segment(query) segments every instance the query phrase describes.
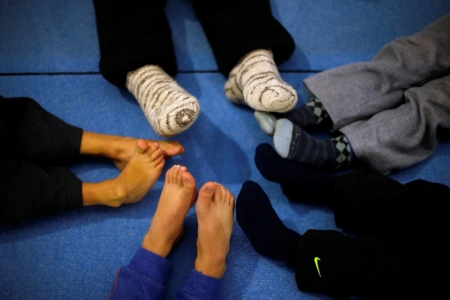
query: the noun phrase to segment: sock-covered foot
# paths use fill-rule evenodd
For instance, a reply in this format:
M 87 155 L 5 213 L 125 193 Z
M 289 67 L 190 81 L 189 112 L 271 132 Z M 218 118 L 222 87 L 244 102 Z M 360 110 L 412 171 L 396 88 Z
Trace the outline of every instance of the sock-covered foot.
M 273 136 L 274 131 L 275 127 L 275 122 L 276 124 L 277 119 L 272 113 L 268 112 L 259 111 L 255 111 L 254 113 L 254 117 L 255 117 L 260 126 L 263 131 L 264 132 L 270 136 Z
M 179 133 L 189 128 L 196 119 L 200 111 L 200 107 L 197 99 L 180 87 L 173 78 L 166 74 L 163 69 L 155 65 L 147 65 L 127 74 L 126 88 L 135 96 L 149 122 L 156 133 L 165 137 L 171 136 Z
M 281 79 L 271 51 L 260 49 L 251 52 L 244 56 L 242 60 L 233 68 L 225 85 L 225 95 L 232 101 L 239 104 L 246 104 L 256 110 L 274 112 L 286 112 L 292 109 L 297 102 L 297 93 L 292 87 Z
M 344 135 L 328 140 L 318 140 L 304 131 L 299 127 L 286 119 L 280 119 L 276 121 L 273 139 L 275 150 L 281 157 L 311 166 L 330 170 L 345 167 L 349 165 L 353 158 L 352 150 L 349 141 Z
M 291 187 L 298 190 L 301 195 L 307 191 L 322 195 L 327 193 L 331 193 L 334 181 L 334 176 L 330 174 L 318 172 L 310 169 L 303 165 L 286 159 L 281 158 L 269 144 L 261 144 L 257 146 L 255 153 L 255 163 L 262 176 L 269 181 L 276 182 L 286 187 Z
M 237 221 L 256 251 L 263 256 L 293 264 L 296 247 L 301 235 L 286 227 L 279 218 L 272 206 L 268 197 L 259 185 L 252 181 L 245 181 L 236 201 L 236 215 Z
M 298 126 L 303 129 L 307 129 L 323 127 L 327 126 L 330 122 L 330 118 L 323 105 L 318 99 L 313 97 L 305 104 L 300 107 L 283 114 L 278 113 L 274 113 L 255 111 L 254 115 L 260 126 L 263 131 L 272 137 L 274 132 L 275 127 L 275 123 L 277 119 L 284 118 L 290 120 L 294 124 Z

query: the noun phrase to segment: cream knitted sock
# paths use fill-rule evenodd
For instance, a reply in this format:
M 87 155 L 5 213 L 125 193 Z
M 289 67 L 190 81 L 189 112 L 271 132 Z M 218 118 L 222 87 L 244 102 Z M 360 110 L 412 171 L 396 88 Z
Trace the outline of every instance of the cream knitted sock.
M 161 136 L 168 137 L 179 133 L 189 128 L 196 119 L 200 111 L 200 107 L 197 99 L 191 95 L 178 85 L 174 79 L 165 73 L 163 69 L 155 65 L 147 65 L 127 74 L 126 88 L 135 96 L 149 122 L 156 133 Z
M 281 79 L 271 51 L 269 50 L 259 49 L 246 54 L 240 62 L 233 68 L 225 85 L 225 94 L 231 101 L 240 104 L 246 104 L 258 111 L 279 112 L 286 112 L 294 108 L 297 102 L 297 93 L 292 87 Z

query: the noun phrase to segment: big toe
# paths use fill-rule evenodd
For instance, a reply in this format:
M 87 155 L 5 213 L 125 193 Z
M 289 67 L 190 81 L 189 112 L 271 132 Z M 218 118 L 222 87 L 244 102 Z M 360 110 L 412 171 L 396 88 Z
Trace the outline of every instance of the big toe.
M 204 184 L 200 190 L 199 195 L 197 202 L 197 206 L 203 207 L 207 207 L 212 203 L 212 199 L 217 188 L 217 184 L 213 182 L 208 182 Z
M 145 141 L 141 139 L 140 138 L 137 142 L 136 149 L 135 147 L 135 152 L 139 154 L 143 154 L 149 147 L 148 143 Z

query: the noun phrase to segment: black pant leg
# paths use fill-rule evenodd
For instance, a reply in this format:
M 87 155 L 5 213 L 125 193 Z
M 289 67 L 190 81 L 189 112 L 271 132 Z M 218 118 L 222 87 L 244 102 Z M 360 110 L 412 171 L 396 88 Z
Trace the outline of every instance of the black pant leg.
M 450 278 L 446 271 L 448 264 L 448 252 L 449 248 L 442 237 L 440 244 L 423 244 L 420 239 L 411 239 L 400 236 L 389 238 L 370 236 L 354 237 L 346 236 L 336 231 L 328 230 L 308 230 L 300 239 L 296 250 L 295 273 L 297 285 L 300 291 L 316 292 L 343 299 L 355 296 L 365 299 L 431 299 L 446 292 L 446 284 Z
M 281 64 L 289 58 L 295 49 L 295 44 L 291 36 L 287 31 L 272 15 L 269 0 L 223 0 L 219 1 L 201 0 L 193 0 L 194 9 L 202 25 L 213 51 L 220 72 L 227 76 L 231 70 L 242 56 L 253 50 L 260 49 L 271 49 L 274 54 L 274 59 L 277 64 Z
M 49 165 L 66 163 L 70 160 L 79 156 L 82 135 L 83 131 L 79 128 L 68 124 L 45 110 L 35 101 L 29 98 L 13 98 L 7 99 L 0 96 L 0 155 L 2 159 L 11 158 L 25 159 L 40 165 Z
M 83 206 L 82 205 L 81 181 L 77 178 L 68 170 L 62 167 L 48 167 L 44 168 L 25 160 L 15 159 L 0 159 L 0 222 L 5 222 L 16 221 L 55 213 Z
M 127 73 L 148 64 L 160 65 L 168 74 L 175 76 L 177 68 L 170 27 L 164 11 L 166 0 L 94 0 L 94 4 L 96 15 L 97 30 L 101 57 L 99 65 L 100 71 L 107 80 L 116 86 L 125 87 Z
M 432 239 L 440 234 L 444 234 L 448 227 L 447 216 L 449 208 L 450 188 L 444 185 L 420 180 L 416 180 L 406 184 L 402 184 L 368 167 L 365 167 L 355 172 L 336 177 L 334 185 L 334 205 L 335 222 L 338 227 L 351 232 L 387 236 L 405 235 L 418 236 L 428 236 Z
M 352 295 L 365 299 L 433 299 L 444 293 L 450 276 L 444 271 L 449 267 L 447 235 L 449 227 L 447 219 L 448 210 L 449 188 L 445 185 L 418 180 L 403 185 L 367 167 L 357 171 L 336 178 L 334 188 L 334 207 L 337 226 L 349 231 L 363 234 L 356 237 L 344 235 L 336 231 L 328 230 L 308 230 L 299 241 L 296 251 L 295 269 L 298 288 L 303 291 L 313 291 L 339 298 L 347 298 Z

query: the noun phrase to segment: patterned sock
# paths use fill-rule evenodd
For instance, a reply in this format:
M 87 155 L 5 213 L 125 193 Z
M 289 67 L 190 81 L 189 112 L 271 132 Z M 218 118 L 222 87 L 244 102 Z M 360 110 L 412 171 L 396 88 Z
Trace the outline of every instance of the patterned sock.
M 312 127 L 316 127 L 325 123 L 330 120 L 329 116 L 325 108 L 321 102 L 316 98 L 312 97 L 307 103 L 298 108 L 283 114 L 274 113 L 274 115 L 277 119 L 284 118 L 288 119 L 294 124 L 298 126 L 303 129 L 307 129 Z
M 331 120 L 322 103 L 316 98 L 312 97 L 308 102 L 300 107 L 283 114 L 255 111 L 254 115 L 262 130 L 269 135 L 273 136 L 276 120 L 282 118 L 288 119 L 294 124 L 303 129 L 308 129 L 329 126 Z
M 174 79 L 165 73 L 163 69 L 155 65 L 147 65 L 127 74 L 126 88 L 135 96 L 149 122 L 156 133 L 165 137 L 171 136 L 179 133 L 189 128 L 196 119 L 200 111 L 200 107 L 197 99 L 191 95 L 178 85 Z
M 257 146 L 255 153 L 255 164 L 263 177 L 270 181 L 279 183 L 285 191 L 290 192 L 286 195 L 291 200 L 298 202 L 303 202 L 319 204 L 331 204 L 335 177 L 332 175 L 315 171 L 310 169 L 303 165 L 286 159 L 281 158 L 269 144 L 261 144 Z
M 344 167 L 349 165 L 353 158 L 353 153 L 349 141 L 344 135 L 328 140 L 320 140 L 316 139 L 304 131 L 299 127 L 286 119 L 278 119 L 275 125 L 275 130 L 273 138 L 275 148 L 277 152 L 281 157 L 311 166 L 330 170 Z
M 256 110 L 274 112 L 286 112 L 292 109 L 297 102 L 297 93 L 292 87 L 281 79 L 271 51 L 259 49 L 249 53 L 233 68 L 225 85 L 225 95 L 232 101 L 239 104 L 246 104 Z
M 263 256 L 293 264 L 296 247 L 301 235 L 285 226 L 279 218 L 272 206 L 268 197 L 259 185 L 252 181 L 245 181 L 236 201 L 236 217 L 237 221 L 256 251 Z

